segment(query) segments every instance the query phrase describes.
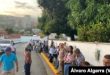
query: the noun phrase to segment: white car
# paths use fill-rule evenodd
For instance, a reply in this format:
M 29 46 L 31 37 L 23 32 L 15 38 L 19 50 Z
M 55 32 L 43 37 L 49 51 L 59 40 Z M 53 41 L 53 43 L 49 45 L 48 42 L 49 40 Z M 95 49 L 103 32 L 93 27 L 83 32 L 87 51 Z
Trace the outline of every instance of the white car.
M 0 40 L 0 49 L 1 47 L 4 51 L 6 48 L 7 47 L 11 47 L 13 52 L 14 50 L 12 49 L 15 49 L 13 45 L 15 43 L 11 40 Z

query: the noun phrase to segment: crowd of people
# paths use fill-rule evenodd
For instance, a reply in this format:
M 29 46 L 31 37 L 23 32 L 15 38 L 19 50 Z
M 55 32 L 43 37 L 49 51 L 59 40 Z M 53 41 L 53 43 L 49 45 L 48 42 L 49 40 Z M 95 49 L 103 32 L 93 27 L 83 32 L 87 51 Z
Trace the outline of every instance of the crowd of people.
M 85 58 L 83 54 L 79 48 L 76 48 L 70 45 L 67 45 L 65 41 L 65 43 L 61 43 L 57 46 L 56 47 L 53 41 L 52 41 L 50 46 L 49 49 L 49 54 L 48 52 L 49 57 L 49 61 L 55 65 L 55 66 L 58 70 L 58 74 L 63 75 L 68 75 L 69 73 L 69 67 L 72 66 L 80 66 L 84 67 L 93 66 L 92 64 L 91 66 L 91 63 L 85 60 Z M 105 55 L 102 62 L 103 62 L 103 65 L 101 66 L 110 66 L 110 54 L 106 55 Z
M 35 40 L 31 40 L 29 43 L 32 45 L 33 49 L 31 50 L 37 51 L 35 52 L 41 53 L 42 51 L 46 53 L 48 53 L 48 42 L 47 41 Z
M 86 61 L 85 61 L 85 57 L 84 56 L 78 48 L 74 49 L 73 46 L 69 45 L 68 47 L 66 43 L 60 43 L 59 46 L 56 47 L 53 41 L 52 41 L 51 45 L 49 49 L 49 60 L 52 64 L 53 62 L 55 66 L 58 70 L 60 75 L 68 75 L 69 67 L 72 66 L 86 66 L 85 62 L 88 63 L 89 66 L 90 64 Z
M 19 71 L 18 58 L 17 60 L 16 47 L 15 49 L 14 45 L 10 45 L 12 46 L 8 46 L 4 49 L 4 53 L 0 56 L 0 62 L 1 74 L 0 75 L 2 74 L 3 75 L 15 75 L 15 73 Z M 31 42 L 29 42 L 26 46 L 24 52 L 24 71 L 25 75 L 30 75 L 30 70 L 32 61 L 31 56 L 31 51 L 33 50 L 33 46 Z
M 71 45 L 67 45 L 65 41 L 65 43 L 60 43 L 57 47 L 54 42 L 55 41 L 52 41 L 50 46 L 48 46 L 48 42 L 46 41 L 43 42 L 43 43 L 40 41 L 31 41 L 26 45 L 24 53 L 24 59 L 25 57 L 24 62 L 25 62 L 24 65 L 24 69 L 25 75 L 30 75 L 31 72 L 30 71 L 32 62 L 31 55 L 31 51 L 33 50 L 39 53 L 44 52 L 48 56 L 50 63 L 53 63 L 54 64 L 56 69 L 58 69 L 58 74 L 63 75 L 69 75 L 69 67 L 72 66 L 83 66 L 81 67 L 93 66 L 92 64 L 87 61 L 86 61 L 84 56 L 80 49 L 72 46 Z M 5 53 L 1 56 L 0 57 L 0 67 L 2 67 L 2 75 L 6 75 L 10 74 L 11 75 L 15 75 L 15 65 L 13 64 L 16 64 L 16 71 L 17 73 L 19 69 L 18 64 L 18 62 L 16 54 L 16 52 L 13 52 L 12 48 L 11 47 L 7 47 L 5 50 Z M 110 54 L 106 54 L 108 55 L 105 55 L 102 62 L 103 62 L 103 66 L 110 66 Z
M 53 63 L 56 69 L 58 69 L 58 74 L 63 75 L 69 75 L 69 67 L 72 66 L 80 66 L 84 67 L 93 66 L 90 62 L 86 61 L 84 56 L 80 49 L 72 46 L 73 45 L 67 45 L 66 41 L 65 43 L 60 43 L 57 47 L 54 42 L 55 41 L 51 41 L 51 45 L 49 46 L 48 47 L 48 42 L 46 41 L 43 42 L 39 41 L 31 41 L 27 46 L 27 48 L 31 50 L 35 50 L 35 51 L 40 53 L 42 52 L 46 53 L 49 59 L 50 63 Z M 103 65 L 101 66 L 110 66 L 110 54 L 106 54 L 108 55 L 105 55 L 102 62 L 103 62 Z M 32 60 L 30 60 L 29 59 L 29 64 L 28 64 L 24 64 L 27 65 L 27 70 L 28 68 L 27 72 L 28 74 L 25 75 L 31 75 L 28 73 L 30 69 L 30 66 L 28 65 L 31 65 Z M 26 51 L 30 51 L 28 50 L 26 49 Z M 28 56 L 30 56 L 29 54 Z M 31 57 L 29 58 L 31 59 Z

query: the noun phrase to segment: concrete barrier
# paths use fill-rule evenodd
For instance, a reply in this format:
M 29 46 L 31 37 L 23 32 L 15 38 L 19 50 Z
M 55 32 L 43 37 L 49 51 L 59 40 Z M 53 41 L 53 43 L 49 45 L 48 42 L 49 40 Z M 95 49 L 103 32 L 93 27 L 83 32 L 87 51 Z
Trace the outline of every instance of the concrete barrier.
M 102 66 L 103 64 L 102 65 L 103 58 L 105 54 L 110 54 L 110 43 L 99 43 L 87 42 L 83 42 L 69 41 L 60 41 L 54 40 L 55 45 L 59 45 L 59 43 L 64 43 L 65 42 L 68 44 L 66 45 L 71 45 L 80 49 L 83 54 L 84 54 L 86 61 L 90 62 L 92 65 L 98 66 Z M 99 61 L 97 59 L 97 51 L 99 51 L 100 52 Z M 51 40 L 49 40 L 49 46 L 51 44 Z

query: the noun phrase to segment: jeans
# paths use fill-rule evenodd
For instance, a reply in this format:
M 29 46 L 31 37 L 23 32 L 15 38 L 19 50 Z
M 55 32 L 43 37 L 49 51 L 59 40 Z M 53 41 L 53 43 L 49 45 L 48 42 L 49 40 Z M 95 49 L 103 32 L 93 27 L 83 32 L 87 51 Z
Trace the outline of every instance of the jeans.
M 30 75 L 30 71 L 31 65 L 30 63 L 25 63 L 24 67 L 25 71 L 25 75 Z
M 63 61 L 59 61 L 58 72 L 59 70 L 60 75 L 64 75 L 64 62 Z
M 49 54 L 49 60 L 52 64 L 53 60 L 53 54 Z
M 72 65 L 70 64 L 64 64 L 64 75 L 69 75 L 69 67 Z

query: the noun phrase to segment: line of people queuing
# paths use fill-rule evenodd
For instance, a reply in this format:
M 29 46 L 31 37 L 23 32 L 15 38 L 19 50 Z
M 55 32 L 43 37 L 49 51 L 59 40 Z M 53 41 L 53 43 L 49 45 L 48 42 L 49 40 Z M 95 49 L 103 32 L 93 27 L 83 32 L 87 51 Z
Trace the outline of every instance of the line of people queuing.
M 56 47 L 53 41 L 52 41 L 50 46 L 49 49 L 49 61 L 55 65 L 55 66 L 58 70 L 58 74 L 63 75 L 68 75 L 69 73 L 69 67 L 72 66 L 81 66 L 85 67 L 88 66 L 92 66 L 90 62 L 89 64 L 89 62 L 85 60 L 85 58 L 83 54 L 80 50 L 79 48 L 73 48 L 73 46 L 69 45 L 68 47 L 66 43 L 61 43 Z M 103 61 L 103 66 L 110 66 L 110 54 L 108 54 L 104 56 Z
M 30 75 L 30 67 L 32 62 L 31 57 L 31 52 L 32 50 L 36 50 L 36 47 L 37 48 L 37 51 L 37 52 L 41 51 L 39 52 L 46 52 L 44 53 L 48 54 L 49 58 L 49 61 L 55 65 L 55 66 L 58 70 L 58 74 L 63 75 L 68 75 L 70 65 L 71 66 L 84 66 L 82 67 L 90 66 L 94 66 L 92 65 L 87 61 L 85 61 L 85 58 L 83 54 L 82 53 L 79 48 L 73 48 L 73 46 L 69 45 L 68 47 L 66 43 L 61 43 L 57 46 L 56 47 L 53 41 L 52 41 L 51 45 L 48 49 L 48 45 L 44 40 L 44 43 L 41 43 L 40 41 L 36 43 L 40 45 L 36 45 L 32 43 L 34 42 L 30 42 L 27 46 L 25 50 L 25 67 L 24 65 L 25 69 L 25 75 Z M 103 61 L 103 66 L 110 66 L 110 54 L 108 54 L 104 56 Z M 39 48 L 38 49 L 37 47 L 41 47 Z
M 43 42 L 40 40 L 31 40 L 30 43 L 32 46 L 34 51 L 37 51 L 35 52 L 41 53 L 42 51 L 46 53 L 48 53 L 48 42 L 47 41 L 43 41 Z
M 49 50 L 48 52 L 48 47 L 47 43 L 43 42 L 45 43 L 42 43 L 41 48 L 42 50 L 40 51 L 42 51 L 49 55 L 49 60 L 52 64 L 53 62 L 56 68 L 57 68 L 59 72 L 57 72 L 61 75 L 68 75 L 69 67 L 72 66 L 91 66 L 91 64 L 89 62 L 85 61 L 85 57 L 84 56 L 80 50 L 81 49 L 76 48 L 72 48 L 74 47 L 70 45 L 68 47 L 66 43 L 61 43 L 56 47 L 53 41 L 52 42 L 50 48 L 49 46 Z M 1 56 L 0 57 L 0 67 L 2 67 L 2 75 L 15 75 L 15 69 L 17 73 L 19 69 L 19 67 L 18 62 L 16 54 L 12 52 L 12 48 L 11 47 L 7 47 L 5 50 L 5 53 Z M 24 59 L 25 64 L 24 65 L 25 75 L 29 75 L 32 73 L 30 72 L 32 61 L 31 56 L 31 52 L 34 48 L 35 45 L 31 43 L 33 42 L 29 42 L 26 46 L 24 53 L 24 55 L 25 61 Z M 103 61 L 103 66 L 110 66 L 110 54 L 108 54 L 104 56 Z M 15 65 L 16 63 L 16 67 Z

